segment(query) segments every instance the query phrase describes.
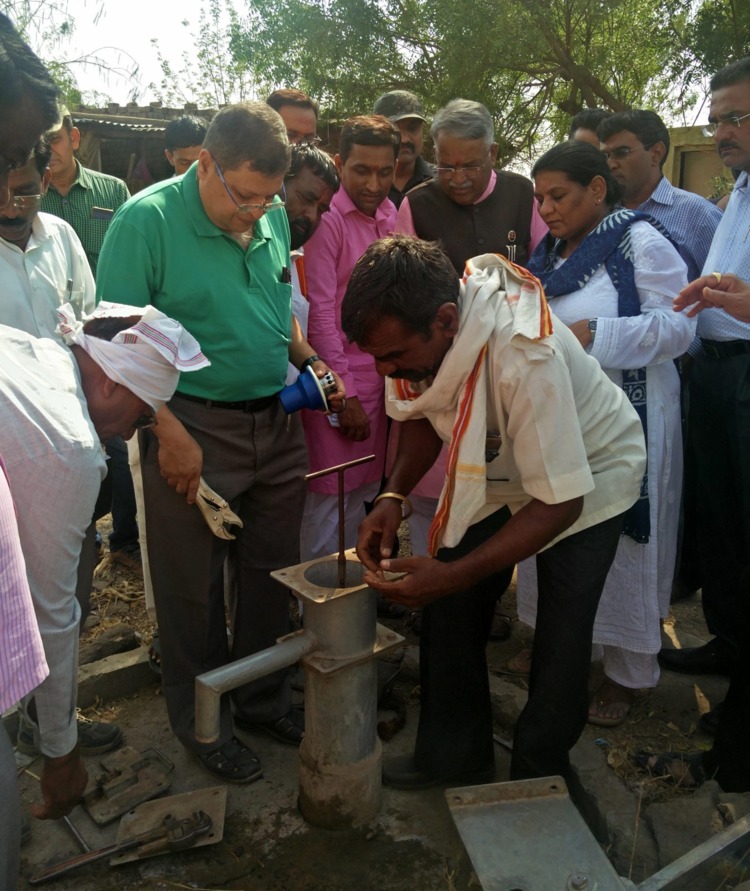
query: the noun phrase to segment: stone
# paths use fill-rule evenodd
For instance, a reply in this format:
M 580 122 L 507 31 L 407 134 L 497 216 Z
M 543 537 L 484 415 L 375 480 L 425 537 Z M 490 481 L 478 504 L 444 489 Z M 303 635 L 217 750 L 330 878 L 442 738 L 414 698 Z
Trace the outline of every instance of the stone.
M 604 846 L 611 861 L 620 875 L 628 876 L 635 881 L 641 881 L 656 872 L 659 867 L 658 850 L 649 826 L 639 814 L 638 801 L 608 764 L 605 752 L 590 740 L 581 738 L 571 752 L 571 764 L 578 787 L 571 789 L 571 795 L 597 840 Z
M 692 794 L 681 796 L 667 802 L 652 804 L 645 810 L 645 816 L 651 828 L 657 843 L 660 869 L 668 865 L 725 827 L 724 821 L 717 807 L 720 791 L 717 783 L 709 780 Z

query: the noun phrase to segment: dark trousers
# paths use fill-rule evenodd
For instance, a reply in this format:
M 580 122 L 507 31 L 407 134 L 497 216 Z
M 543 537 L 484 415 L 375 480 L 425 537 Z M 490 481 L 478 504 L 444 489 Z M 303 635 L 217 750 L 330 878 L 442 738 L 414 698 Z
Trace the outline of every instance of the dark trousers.
M 601 593 L 619 541 L 622 518 L 617 517 L 564 539 L 537 557 L 539 584 L 537 624 L 528 703 L 517 722 L 510 777 L 517 779 L 558 774 L 566 776 L 569 770 L 568 752 L 580 735 L 588 716 L 587 688 L 594 619 Z M 419 768 L 443 776 L 488 768 L 494 761 L 493 727 L 485 651 L 498 592 L 505 590 L 512 576 L 512 567 L 486 579 L 473 589 L 432 602 L 423 610 L 420 649 L 421 710 L 414 758 Z M 469 528 L 457 548 L 439 550 L 437 558 L 447 563 L 466 555 L 501 529 L 511 514 L 505 508 Z
M 139 532 L 136 515 L 137 511 L 135 496 L 128 456 L 127 443 L 119 436 L 108 441 L 105 446 L 109 459 L 108 465 L 112 488 L 111 509 L 113 530 L 109 537 L 110 551 L 137 548 L 139 540 Z
M 736 630 L 736 643 L 731 646 L 732 658 L 732 669 L 729 689 L 723 706 L 717 731 L 712 749 L 703 755 L 703 763 L 707 776 L 714 777 L 725 792 L 750 793 L 750 584 L 747 578 L 738 583 L 743 595 L 740 606 L 740 620 Z
M 286 416 L 279 403 L 256 413 L 210 408 L 175 397 L 169 406 L 204 450 L 203 477 L 243 520 L 244 528 L 233 528 L 238 538 L 231 542 L 213 536 L 198 509 L 166 484 L 158 470 L 158 441 L 150 431 L 144 431 L 140 440 L 149 555 L 162 652 L 162 683 L 171 726 L 182 743 L 192 751 L 205 752 L 218 745 L 201 746 L 194 738 L 194 679 L 199 674 L 230 661 L 223 593 L 223 567 L 230 548 L 237 576 L 237 596 L 231 659 L 238 659 L 273 645 L 289 628 L 289 591 L 269 576 L 270 571 L 298 563 L 300 526 L 305 493 L 306 449 L 299 416 Z M 272 721 L 284 716 L 291 706 L 288 672 L 280 671 L 237 689 L 222 698 L 220 745 L 232 736 L 231 702 L 238 714 L 250 721 Z
M 494 763 L 493 727 L 485 649 L 488 640 L 497 599 L 507 588 L 514 572 L 513 566 L 487 578 L 475 587 L 430 603 L 423 608 L 420 641 L 420 671 L 421 707 L 414 759 L 419 768 L 441 776 L 481 769 Z M 504 507 L 468 529 L 460 543 L 454 548 L 441 548 L 436 555 L 441 562 L 452 562 L 468 554 L 498 531 L 510 517 L 510 512 Z
M 527 704 L 519 717 L 515 730 L 510 776 L 512 780 L 558 775 L 568 778 L 570 773 L 569 751 L 579 739 L 588 719 L 588 689 L 594 621 L 602 591 L 617 549 L 622 527 L 622 516 L 618 516 L 565 538 L 536 556 L 538 579 L 538 607 Z
M 740 618 L 742 579 L 747 578 L 750 560 L 750 354 L 721 359 L 699 358 L 692 369 L 690 384 L 689 444 L 696 469 L 696 491 L 700 507 L 698 521 L 704 612 L 709 631 L 729 643 L 735 641 Z

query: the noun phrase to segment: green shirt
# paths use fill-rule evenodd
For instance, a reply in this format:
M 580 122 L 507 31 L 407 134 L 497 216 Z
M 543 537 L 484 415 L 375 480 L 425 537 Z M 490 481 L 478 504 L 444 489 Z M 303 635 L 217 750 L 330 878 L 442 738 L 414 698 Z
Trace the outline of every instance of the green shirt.
M 110 223 L 110 218 L 104 219 L 92 217 L 92 207 L 115 211 L 130 198 L 125 182 L 115 177 L 85 168 L 76 159 L 77 173 L 68 195 L 62 196 L 51 183 L 42 201 L 41 210 L 61 218 L 68 222 L 74 229 L 83 245 L 92 273 L 96 277 L 98 260 L 104 239 Z
M 198 340 L 212 366 L 181 375 L 178 391 L 218 401 L 235 401 L 259 398 L 277 393 L 284 386 L 291 338 L 292 287 L 282 279 L 288 278 L 289 254 L 289 229 L 285 211 L 277 210 L 266 214 L 255 224 L 253 237 L 246 249 L 210 221 L 199 197 L 196 164 L 182 177 L 166 180 L 136 194 L 114 217 L 100 255 L 96 298 L 140 306 L 150 303 L 177 320 Z

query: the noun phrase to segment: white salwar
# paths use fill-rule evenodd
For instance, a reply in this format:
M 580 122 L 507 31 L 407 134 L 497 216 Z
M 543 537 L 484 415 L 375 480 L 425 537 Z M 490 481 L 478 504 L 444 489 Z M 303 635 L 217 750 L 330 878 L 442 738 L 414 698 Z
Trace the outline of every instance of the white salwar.
M 668 614 L 675 557 L 683 465 L 680 417 L 680 382 L 673 360 L 685 352 L 694 335 L 695 322 L 672 310 L 673 299 L 686 282 L 686 267 L 675 248 L 647 222 L 636 222 L 632 228 L 633 259 L 641 312 L 638 316 L 618 318 L 618 295 L 604 267 L 600 267 L 580 291 L 548 300 L 552 312 L 567 325 L 583 319 L 598 319 L 593 345 L 587 349 L 615 383 L 622 386 L 622 370 L 647 367 L 648 487 L 651 526 L 649 543 L 640 545 L 628 536 L 622 536 L 596 615 L 593 642 L 600 646 L 607 678 L 634 689 L 654 686 L 660 676 L 655 656 L 661 647 L 660 620 Z M 521 620 L 534 627 L 536 618 L 536 565 L 533 557 L 518 566 L 518 612 Z

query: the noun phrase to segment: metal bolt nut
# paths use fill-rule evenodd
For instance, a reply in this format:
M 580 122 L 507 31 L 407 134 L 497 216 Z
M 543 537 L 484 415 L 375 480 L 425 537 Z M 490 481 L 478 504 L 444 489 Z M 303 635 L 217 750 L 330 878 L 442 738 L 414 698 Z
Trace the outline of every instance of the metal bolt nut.
M 585 891 L 585 889 L 589 888 L 589 877 L 585 874 L 577 873 L 571 875 L 568 880 L 568 886 L 571 891 Z

